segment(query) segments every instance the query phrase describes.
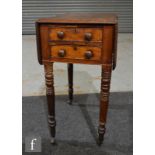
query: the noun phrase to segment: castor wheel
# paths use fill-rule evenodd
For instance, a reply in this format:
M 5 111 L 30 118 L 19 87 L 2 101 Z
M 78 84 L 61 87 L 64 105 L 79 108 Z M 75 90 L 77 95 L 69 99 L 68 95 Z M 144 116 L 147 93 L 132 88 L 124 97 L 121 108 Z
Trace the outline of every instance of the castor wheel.
M 97 141 L 97 145 L 100 146 L 102 145 L 103 142 L 104 141 L 98 138 Z
M 100 146 L 101 146 L 102 142 L 103 144 L 104 139 L 104 135 L 102 134 L 100 134 L 98 133 L 97 145 Z
M 69 100 L 68 99 L 67 104 L 72 105 L 73 101 L 74 100 Z
M 54 137 L 51 137 L 50 142 L 52 145 L 56 145 L 56 142 Z

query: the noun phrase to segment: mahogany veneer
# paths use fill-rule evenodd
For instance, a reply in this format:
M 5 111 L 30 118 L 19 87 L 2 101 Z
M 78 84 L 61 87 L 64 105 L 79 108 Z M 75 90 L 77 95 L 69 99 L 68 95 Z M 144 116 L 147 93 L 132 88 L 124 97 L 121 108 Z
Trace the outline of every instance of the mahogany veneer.
M 78 13 L 74 14 L 68 14 L 60 15 L 50 18 L 46 18 L 40 19 L 36 21 L 36 33 L 37 43 L 38 59 L 39 63 L 44 65 L 45 73 L 46 88 L 46 92 L 48 107 L 48 120 L 52 138 L 51 142 L 54 143 L 56 121 L 55 118 L 55 97 L 54 90 L 53 67 L 53 62 L 61 62 L 68 63 L 68 71 L 69 93 L 69 102 L 71 105 L 73 98 L 73 63 L 88 64 L 94 64 L 101 65 L 102 78 L 101 79 L 101 93 L 100 102 L 99 125 L 98 132 L 99 136 L 98 141 L 99 146 L 103 141 L 105 130 L 105 126 L 107 114 L 109 99 L 110 82 L 111 78 L 111 70 L 116 68 L 116 63 L 117 51 L 116 53 L 117 45 L 117 16 L 113 14 L 93 13 L 85 14 L 87 13 Z

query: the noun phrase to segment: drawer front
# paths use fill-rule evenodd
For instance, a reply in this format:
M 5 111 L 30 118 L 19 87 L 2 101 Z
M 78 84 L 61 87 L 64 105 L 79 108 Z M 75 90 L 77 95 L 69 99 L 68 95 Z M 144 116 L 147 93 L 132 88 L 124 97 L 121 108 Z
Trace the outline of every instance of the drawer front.
M 101 42 L 102 40 L 102 29 L 100 28 L 85 28 L 69 27 L 66 28 L 60 27 L 56 28 L 49 28 L 49 40 L 54 41 L 61 41 L 59 40 L 68 41 L 80 41 L 97 42 Z
M 62 58 L 68 59 L 85 60 L 97 60 L 97 61 L 101 59 L 101 50 L 103 50 L 99 47 L 84 46 L 80 46 L 74 47 L 70 45 L 57 45 L 55 46 L 51 46 L 50 49 L 51 58 L 57 58 L 64 59 Z

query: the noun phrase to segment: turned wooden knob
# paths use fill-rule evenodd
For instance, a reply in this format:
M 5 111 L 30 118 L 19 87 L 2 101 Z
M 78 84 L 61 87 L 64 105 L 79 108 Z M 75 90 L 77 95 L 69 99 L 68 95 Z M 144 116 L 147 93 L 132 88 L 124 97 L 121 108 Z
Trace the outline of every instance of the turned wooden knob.
M 66 51 L 64 50 L 59 50 L 58 53 L 59 58 L 60 57 L 64 57 L 66 55 Z
M 86 41 L 90 41 L 92 38 L 92 34 L 90 33 L 85 33 L 85 39 Z
M 58 34 L 57 35 L 59 39 L 63 39 L 64 37 L 64 32 L 60 31 L 56 33 Z
M 92 58 L 93 56 L 93 52 L 91 51 L 86 51 L 85 54 L 85 58 L 88 59 Z

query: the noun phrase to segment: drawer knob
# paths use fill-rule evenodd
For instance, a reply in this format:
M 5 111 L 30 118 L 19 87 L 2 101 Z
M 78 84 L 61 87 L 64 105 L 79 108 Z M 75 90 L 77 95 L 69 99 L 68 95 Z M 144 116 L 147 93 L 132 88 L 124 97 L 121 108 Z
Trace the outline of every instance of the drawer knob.
M 60 57 L 64 57 L 66 55 L 66 51 L 64 50 L 59 50 L 58 53 L 59 58 Z
M 92 34 L 90 33 L 85 33 L 85 40 L 90 41 L 92 38 Z
M 57 35 L 59 39 L 63 39 L 64 37 L 64 32 L 60 31 L 56 33 L 58 34 Z
M 85 54 L 85 58 L 88 59 L 92 58 L 93 56 L 93 52 L 91 51 L 86 51 Z

